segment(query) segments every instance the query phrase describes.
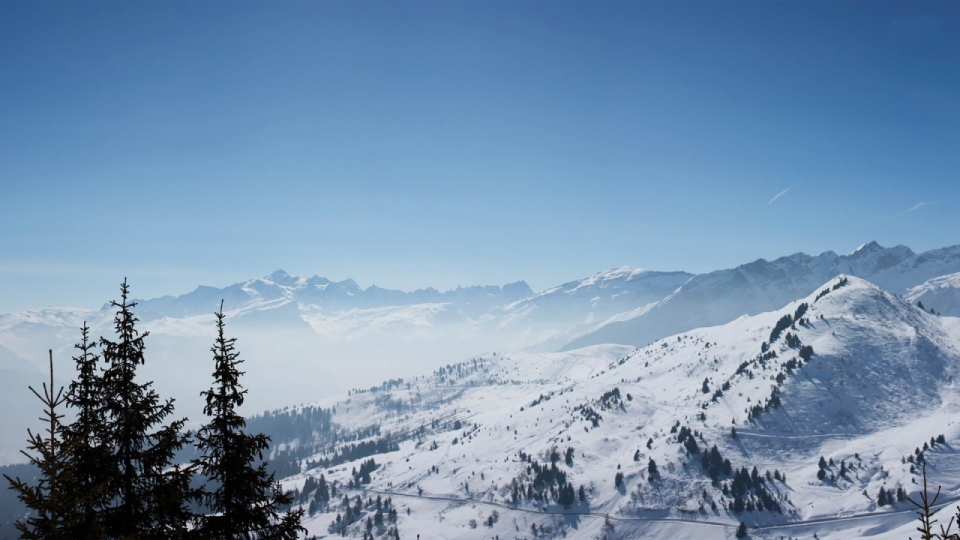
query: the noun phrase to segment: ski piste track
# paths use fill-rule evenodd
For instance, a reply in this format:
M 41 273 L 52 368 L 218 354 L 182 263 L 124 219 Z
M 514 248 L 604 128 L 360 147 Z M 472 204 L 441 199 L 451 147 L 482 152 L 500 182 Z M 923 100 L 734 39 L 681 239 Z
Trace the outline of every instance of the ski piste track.
M 614 522 L 639 523 L 665 523 L 686 526 L 728 530 L 735 530 L 739 524 L 714 521 L 663 517 L 637 517 L 617 516 L 599 512 L 569 511 L 560 512 L 542 511 L 526 508 L 521 508 L 497 502 L 451 497 L 420 495 L 372 489 L 348 490 L 363 494 L 370 493 L 394 497 L 400 497 L 460 504 L 474 504 L 502 509 L 513 512 L 518 512 L 544 516 L 555 516 L 560 517 L 569 516 L 595 518 L 600 518 Z M 817 518 L 772 525 L 760 525 L 748 528 L 753 532 L 762 532 L 791 531 L 812 526 L 836 523 L 845 523 L 875 519 L 884 519 L 908 514 L 912 516 L 916 514 L 916 509 L 911 507 L 906 509 L 883 513 L 871 512 L 858 513 L 845 516 Z M 931 507 L 934 511 L 960 502 L 960 494 L 939 502 Z

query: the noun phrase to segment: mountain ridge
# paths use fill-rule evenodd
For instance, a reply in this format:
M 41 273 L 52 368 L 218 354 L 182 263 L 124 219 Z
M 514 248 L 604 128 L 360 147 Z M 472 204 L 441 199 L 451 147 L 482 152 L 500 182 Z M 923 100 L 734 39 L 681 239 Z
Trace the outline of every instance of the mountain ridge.
M 309 501 L 308 478 L 347 485 L 359 464 L 373 458 L 377 466 L 360 489 L 346 491 L 352 496 L 366 491 L 388 494 L 413 511 L 397 520 L 401 534 L 419 533 L 424 538 L 477 538 L 470 520 L 486 524 L 483 534 L 513 537 L 517 521 L 527 531 L 533 523 L 545 537 L 602 537 L 606 526 L 601 516 L 614 517 L 617 537 L 702 538 L 707 525 L 730 536 L 740 521 L 752 527 L 775 527 L 768 535 L 758 528 L 757 537 L 823 534 L 843 540 L 864 537 L 864 521 L 875 539 L 905 538 L 915 517 L 907 503 L 878 504 L 880 488 L 918 495 L 916 459 L 925 459 L 949 502 L 960 498 L 960 471 L 954 465 L 960 440 L 960 319 L 935 316 L 863 279 L 842 275 L 819 285 L 811 295 L 799 297 L 771 311 L 667 337 L 639 349 L 617 345 L 600 345 L 559 353 L 489 353 L 438 369 L 431 375 L 404 379 L 311 404 L 334 412 L 332 422 L 360 430 L 373 426 L 397 447 L 326 467 L 310 466 L 332 456 L 334 449 L 304 456 L 303 469 L 283 481 Z M 311 534 L 337 533 L 333 508 L 306 521 Z M 562 503 L 559 494 L 566 484 L 585 487 L 586 502 Z M 755 468 L 753 486 L 744 489 L 741 478 Z M 347 529 L 348 536 L 362 532 L 362 519 Z M 733 465 L 711 465 L 714 453 Z M 564 476 L 540 474 L 552 464 Z M 861 515 L 848 523 L 836 516 Z M 575 518 L 595 513 L 601 520 Z
M 742 315 L 768 311 L 790 300 L 810 294 L 819 284 L 839 275 L 850 275 L 864 278 L 886 289 L 899 294 L 906 293 L 908 288 L 940 275 L 960 271 L 960 244 L 916 254 L 906 246 L 883 247 L 873 240 L 847 255 L 838 255 L 830 250 L 815 256 L 798 253 L 769 261 L 761 259 L 733 268 L 698 275 L 642 315 L 626 321 L 607 324 L 564 345 L 565 350 L 601 343 L 623 343 L 639 346 L 668 335 L 694 328 L 722 324 Z

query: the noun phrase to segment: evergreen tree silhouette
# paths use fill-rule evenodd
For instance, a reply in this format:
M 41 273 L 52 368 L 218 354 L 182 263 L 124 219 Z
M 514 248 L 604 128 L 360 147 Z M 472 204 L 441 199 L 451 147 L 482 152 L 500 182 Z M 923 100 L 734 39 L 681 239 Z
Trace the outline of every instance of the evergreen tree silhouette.
M 34 512 L 25 519 L 15 524 L 21 538 L 27 540 L 70 538 L 69 532 L 78 519 L 76 503 L 79 495 L 72 491 L 71 468 L 71 452 L 64 442 L 63 435 L 62 414 L 57 410 L 65 403 L 64 388 L 56 390 L 54 384 L 52 349 L 50 353 L 50 385 L 44 382 L 42 395 L 33 388 L 29 388 L 45 406 L 44 416 L 40 419 L 48 425 L 43 432 L 35 433 L 28 429 L 28 449 L 20 451 L 39 470 L 39 479 L 36 485 L 30 485 L 18 478 L 14 479 L 4 475 L 10 487 L 24 504 Z
M 101 512 L 108 502 L 105 497 L 108 474 L 105 464 L 109 462 L 109 453 L 103 441 L 104 435 L 103 385 L 98 366 L 100 357 L 94 353 L 95 344 L 90 341 L 89 328 L 85 321 L 81 331 L 81 341 L 74 346 L 80 351 L 78 356 L 73 357 L 77 372 L 76 379 L 72 381 L 65 397 L 67 405 L 76 410 L 76 419 L 64 428 L 64 438 L 73 453 L 72 468 L 72 479 L 75 491 L 84 494 L 83 499 L 78 502 L 80 516 L 68 536 L 77 539 L 95 539 L 104 536 L 99 520 Z
M 243 404 L 246 391 L 238 381 L 243 374 L 238 367 L 242 362 L 235 348 L 236 338 L 225 337 L 225 317 L 222 304 L 216 315 L 218 336 L 211 350 L 214 356 L 214 386 L 200 394 L 206 398 L 204 413 L 210 421 L 198 430 L 196 438 L 201 457 L 194 461 L 201 474 L 217 486 L 214 491 L 203 493 L 207 514 L 199 519 L 197 532 L 202 539 L 250 539 L 257 538 L 294 539 L 305 530 L 301 524 L 303 510 L 299 509 L 283 514 L 283 509 L 292 504 L 293 497 L 283 491 L 272 473 L 268 473 L 262 454 L 269 448 L 269 437 L 263 434 L 248 434 L 244 432 L 245 420 L 235 409 Z
M 162 401 L 150 382 L 140 384 L 135 377 L 138 366 L 144 363 L 145 338 L 149 332 L 139 333 L 135 326 L 138 320 L 131 310 L 137 303 L 128 301 L 129 288 L 125 279 L 121 287 L 121 302 L 110 302 L 117 310 L 114 320 L 117 342 L 101 337 L 100 343 L 106 368 L 102 375 L 103 435 L 108 451 L 107 491 L 105 495 L 111 503 L 102 516 L 105 535 L 114 538 L 179 538 L 185 536 L 191 516 L 186 505 L 191 496 L 190 481 L 193 470 L 173 464 L 174 455 L 188 440 L 182 431 L 185 419 L 175 420 L 166 426 L 162 423 L 175 412 L 172 398 Z

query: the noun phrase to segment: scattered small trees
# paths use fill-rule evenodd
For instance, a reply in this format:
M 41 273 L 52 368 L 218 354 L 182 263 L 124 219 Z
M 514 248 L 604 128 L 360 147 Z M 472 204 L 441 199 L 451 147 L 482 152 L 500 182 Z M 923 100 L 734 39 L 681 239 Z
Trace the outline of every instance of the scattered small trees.
M 772 345 L 780 336 L 784 330 L 790 328 L 793 323 L 793 318 L 788 314 L 781 317 L 775 325 L 771 332 L 769 339 L 769 343 Z

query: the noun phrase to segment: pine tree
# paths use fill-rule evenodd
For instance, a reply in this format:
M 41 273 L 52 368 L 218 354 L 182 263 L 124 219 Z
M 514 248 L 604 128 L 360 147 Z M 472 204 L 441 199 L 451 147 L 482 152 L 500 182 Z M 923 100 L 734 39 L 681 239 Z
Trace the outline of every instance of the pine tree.
M 304 510 L 298 509 L 282 515 L 282 509 L 292 504 L 293 497 L 282 490 L 272 473 L 268 473 L 262 453 L 269 448 L 269 437 L 263 434 L 248 434 L 244 432 L 245 420 L 235 409 L 243 404 L 246 391 L 238 381 L 243 374 L 237 367 L 242 363 L 235 348 L 236 339 L 225 337 L 225 318 L 222 302 L 220 311 L 216 313 L 218 335 L 211 351 L 214 356 L 214 386 L 201 394 L 207 399 L 203 413 L 209 417 L 209 422 L 197 431 L 197 447 L 202 455 L 195 462 L 202 474 L 217 485 L 217 490 L 204 494 L 204 501 L 209 514 L 200 519 L 198 531 L 201 538 L 215 539 L 260 538 L 295 539 L 305 529 L 300 525 Z
M 191 516 L 186 505 L 191 496 L 190 483 L 192 469 L 173 464 L 174 454 L 183 447 L 188 438 L 182 432 L 185 419 L 176 420 L 164 426 L 165 419 L 174 413 L 173 399 L 162 401 L 150 382 L 139 384 L 135 378 L 138 366 L 144 363 L 145 338 L 148 332 L 140 334 L 135 325 L 138 320 L 131 310 L 137 303 L 128 301 L 129 288 L 125 280 L 121 286 L 121 302 L 110 302 L 117 311 L 114 319 L 117 341 L 101 338 L 100 343 L 104 360 L 107 366 L 102 376 L 103 385 L 102 400 L 104 415 L 104 438 L 109 450 L 109 473 L 107 493 L 112 505 L 105 511 L 103 524 L 106 536 L 117 538 L 178 538 L 184 535 Z
M 921 533 L 920 536 L 921 540 L 932 540 L 943 537 L 949 538 L 946 531 L 941 535 L 937 535 L 933 527 L 937 520 L 933 517 L 935 512 L 936 504 L 941 493 L 941 486 L 938 486 L 936 492 L 931 499 L 928 489 L 928 479 L 926 469 L 926 465 L 924 462 L 922 471 L 923 483 L 919 502 L 908 497 L 907 500 L 917 508 L 918 519 L 920 523 L 916 530 Z M 952 519 L 948 526 L 952 525 Z
M 325 507 L 330 498 L 330 493 L 328 485 L 325 479 L 324 475 L 321 474 L 317 489 L 314 496 L 314 500 L 320 503 L 321 507 Z
M 60 421 L 64 417 L 57 409 L 65 403 L 62 386 L 58 391 L 54 386 L 52 349 L 50 355 L 50 385 L 43 383 L 43 394 L 38 393 L 33 387 L 28 387 L 46 407 L 41 420 L 50 425 L 45 429 L 46 435 L 28 430 L 28 451 L 20 450 L 39 471 L 39 479 L 37 485 L 30 485 L 18 478 L 14 479 L 4 475 L 11 489 L 16 492 L 17 496 L 34 513 L 22 521 L 18 521 L 15 525 L 23 540 L 32 540 L 68 538 L 70 530 L 74 527 L 79 516 L 77 510 L 77 493 L 73 492 L 71 453 L 63 438 L 63 426 Z
M 90 339 L 89 328 L 85 321 L 81 330 L 81 342 L 74 345 L 80 355 L 73 357 L 77 372 L 76 379 L 72 381 L 65 397 L 67 405 L 76 411 L 74 422 L 64 427 L 64 437 L 73 452 L 73 469 L 72 478 L 76 492 L 85 494 L 79 505 L 80 517 L 70 533 L 70 538 L 83 539 L 95 539 L 103 536 L 99 513 L 109 504 L 106 499 L 108 470 L 105 466 L 109 461 L 108 449 L 103 441 L 104 431 L 103 389 L 98 364 L 101 358 L 93 352 L 95 345 Z

